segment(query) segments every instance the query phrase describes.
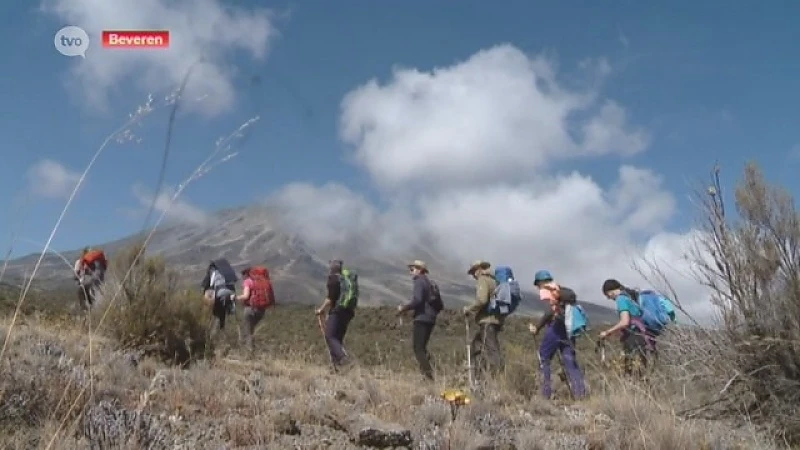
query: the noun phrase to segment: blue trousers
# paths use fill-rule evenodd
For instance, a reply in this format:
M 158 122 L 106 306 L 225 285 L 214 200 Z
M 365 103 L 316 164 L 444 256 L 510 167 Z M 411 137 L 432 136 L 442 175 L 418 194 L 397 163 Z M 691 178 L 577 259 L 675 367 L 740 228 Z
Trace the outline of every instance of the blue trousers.
M 586 396 L 586 390 L 583 375 L 577 362 L 575 347 L 575 340 L 567 338 L 566 327 L 562 324 L 552 323 L 546 327 L 545 334 L 539 349 L 539 354 L 541 362 L 541 370 L 543 378 L 542 390 L 542 394 L 545 398 L 550 399 L 552 395 L 551 366 L 551 362 L 557 351 L 560 352 L 562 362 L 564 365 L 570 387 L 575 398 L 582 398 Z

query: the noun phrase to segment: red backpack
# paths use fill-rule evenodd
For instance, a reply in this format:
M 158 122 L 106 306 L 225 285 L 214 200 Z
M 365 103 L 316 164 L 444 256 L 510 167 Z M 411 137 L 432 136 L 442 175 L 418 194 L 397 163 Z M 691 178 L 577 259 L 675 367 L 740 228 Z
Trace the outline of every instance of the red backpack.
M 267 268 L 262 266 L 253 266 L 249 272 L 249 278 L 253 281 L 253 285 L 250 291 L 250 298 L 244 302 L 245 305 L 255 309 L 265 309 L 273 306 L 275 302 L 274 293 L 271 282 L 269 278 L 269 272 Z
M 87 267 L 91 270 L 95 270 L 95 263 L 99 263 L 101 270 L 107 270 L 107 261 L 104 253 L 102 250 L 96 249 L 88 252 L 82 257 L 82 261 L 83 265 Z

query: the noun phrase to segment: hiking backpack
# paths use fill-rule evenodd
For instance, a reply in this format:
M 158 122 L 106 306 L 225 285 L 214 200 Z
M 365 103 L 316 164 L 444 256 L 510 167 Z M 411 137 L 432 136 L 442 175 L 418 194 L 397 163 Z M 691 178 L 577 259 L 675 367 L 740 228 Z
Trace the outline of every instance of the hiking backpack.
M 565 323 L 568 336 L 570 338 L 576 337 L 584 333 L 587 329 L 589 325 L 588 318 L 582 306 L 575 303 L 567 303 L 564 310 L 565 312 Z
M 648 332 L 656 336 L 660 335 L 666 326 L 673 321 L 674 310 L 670 312 L 671 306 L 671 302 L 665 297 L 656 291 L 650 290 L 638 291 L 637 299 L 642 311 L 642 321 Z
M 495 270 L 495 278 L 498 284 L 491 297 L 488 307 L 489 314 L 498 314 L 502 316 L 507 316 L 513 313 L 518 307 L 521 301 L 521 290 L 519 284 L 514 278 L 512 269 L 507 266 L 498 266 Z
M 431 290 L 430 300 L 429 303 L 436 313 L 441 312 L 444 308 L 444 304 L 440 292 L 438 285 L 434 281 L 429 279 Z
M 221 258 L 211 261 L 216 268 L 216 269 L 224 279 L 224 286 L 228 287 L 233 291 L 235 287 L 235 283 L 239 280 L 238 279 L 236 272 L 226 258 Z
M 359 294 L 358 277 L 357 273 L 351 269 L 343 268 L 339 276 L 340 284 L 340 295 L 336 305 L 341 308 L 349 310 L 352 310 L 356 308 L 358 301 Z
M 250 297 L 245 303 L 246 306 L 256 309 L 265 309 L 273 306 L 275 302 L 274 291 L 269 276 L 269 272 L 267 268 L 262 266 L 255 266 L 250 268 L 249 277 L 253 281 L 253 285 L 250 291 Z
M 82 264 L 87 267 L 92 271 L 99 270 L 104 272 L 107 268 L 107 260 L 103 251 L 99 249 L 93 249 L 86 253 L 82 258 Z
M 577 303 L 577 296 L 576 292 L 572 289 L 565 286 L 559 285 L 559 302 L 564 305 L 572 305 Z

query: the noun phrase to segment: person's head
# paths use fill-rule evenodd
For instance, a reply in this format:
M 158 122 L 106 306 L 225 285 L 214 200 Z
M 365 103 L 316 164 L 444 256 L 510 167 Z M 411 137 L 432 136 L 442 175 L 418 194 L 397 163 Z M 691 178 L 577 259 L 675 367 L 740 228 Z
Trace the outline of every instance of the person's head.
M 90 246 L 89 248 L 88 246 L 83 248 L 81 255 L 84 256 L 90 251 Z
M 331 274 L 341 274 L 343 266 L 343 262 L 342 260 L 338 260 L 334 259 L 336 260 L 330 260 L 329 263 L 329 269 Z
M 245 279 L 249 277 L 250 273 L 250 267 L 247 267 L 240 272 L 243 279 Z
M 491 263 L 481 260 L 477 260 L 472 263 L 468 270 L 467 274 L 471 276 L 475 279 L 480 275 L 484 273 L 491 267 Z
M 608 279 L 604 281 L 602 287 L 602 291 L 605 296 L 610 300 L 615 300 L 622 293 L 623 289 L 622 284 L 618 281 L 614 279 Z
M 412 276 L 416 276 L 422 274 L 427 274 L 428 272 L 427 266 L 425 262 L 420 260 L 416 260 L 411 263 L 407 265 L 408 269 Z
M 553 278 L 552 274 L 546 270 L 540 270 L 535 273 L 534 280 L 534 285 L 541 288 L 544 283 L 552 282 Z

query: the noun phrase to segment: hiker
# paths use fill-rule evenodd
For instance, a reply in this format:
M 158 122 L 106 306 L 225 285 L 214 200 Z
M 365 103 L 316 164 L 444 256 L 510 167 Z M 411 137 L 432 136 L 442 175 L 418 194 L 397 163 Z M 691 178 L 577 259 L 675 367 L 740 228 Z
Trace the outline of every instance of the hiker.
M 253 337 L 255 329 L 258 324 L 264 317 L 267 309 L 271 307 L 275 304 L 275 299 L 274 292 L 267 268 L 262 266 L 254 266 L 242 270 L 241 274 L 243 278 L 243 290 L 241 295 L 233 294 L 233 301 L 241 301 L 244 307 L 243 320 L 241 327 L 243 341 L 251 355 L 254 351 Z
M 602 292 L 608 299 L 615 302 L 619 320 L 617 324 L 599 334 L 601 340 L 616 332 L 621 332 L 621 341 L 625 357 L 624 364 L 624 370 L 627 375 L 633 374 L 632 364 L 633 358 L 638 358 L 643 368 L 647 366 L 646 350 L 648 345 L 645 325 L 642 320 L 643 311 L 633 298 L 635 291 L 625 287 L 618 281 L 614 279 L 606 279 L 602 286 Z
M 499 337 L 505 318 L 498 312 L 490 312 L 489 307 L 493 294 L 497 286 L 497 282 L 493 274 L 489 271 L 491 263 L 481 260 L 477 260 L 469 267 L 467 274 L 473 277 L 476 281 L 476 298 L 474 303 L 464 307 L 463 314 L 468 317 L 473 315 L 479 329 L 472 338 L 471 349 L 471 358 L 474 362 L 477 356 L 483 356 L 481 366 L 485 366 L 495 373 L 503 369 L 504 364 L 503 357 L 499 342 Z
M 329 273 L 327 283 L 327 294 L 321 307 L 316 310 L 316 314 L 322 324 L 321 316 L 328 310 L 328 315 L 323 330 L 334 369 L 347 365 L 350 361 L 343 344 L 348 327 L 355 314 L 359 294 L 357 274 L 351 269 L 344 267 L 342 260 L 330 260 L 329 265 Z
M 203 280 L 201 284 L 206 299 L 211 307 L 212 316 L 209 328 L 209 339 L 212 341 L 219 331 L 223 330 L 225 326 L 227 315 L 233 314 L 234 310 L 235 284 L 238 279 L 235 272 L 226 258 L 220 258 L 210 262 Z
M 662 294 L 650 289 L 640 291 L 627 288 L 622 288 L 629 296 L 642 310 L 642 322 L 645 328 L 645 333 L 646 347 L 650 357 L 658 358 L 657 343 L 657 339 L 665 330 L 670 324 L 676 321 L 676 316 L 674 306 L 670 300 Z
M 529 323 L 529 330 L 535 337 L 541 329 L 546 327 L 545 335 L 538 350 L 541 370 L 543 379 L 542 388 L 542 396 L 549 400 L 552 396 L 551 362 L 557 351 L 560 355 L 573 398 L 578 399 L 586 396 L 585 384 L 582 372 L 577 362 L 576 347 L 576 338 L 568 330 L 566 309 L 576 307 L 577 297 L 571 289 L 559 286 L 555 283 L 551 274 L 543 270 L 536 273 L 534 279 L 534 286 L 547 292 L 543 295 L 547 298 L 549 308 L 541 318 L 538 324 Z
M 82 250 L 81 255 L 75 263 L 74 268 L 74 278 L 78 284 L 78 294 L 79 304 L 82 309 L 86 311 L 94 305 L 98 292 L 99 287 L 104 283 L 108 262 L 102 249 L 92 249 L 86 247 Z
M 420 372 L 427 379 L 433 381 L 434 377 L 428 350 L 428 343 L 436 323 L 437 316 L 444 308 L 438 287 L 428 276 L 429 272 L 426 263 L 420 260 L 416 260 L 407 266 L 413 279 L 413 293 L 411 301 L 406 304 L 398 306 L 398 316 L 409 310 L 413 311 L 413 323 L 412 344 L 414 353 L 419 365 Z

